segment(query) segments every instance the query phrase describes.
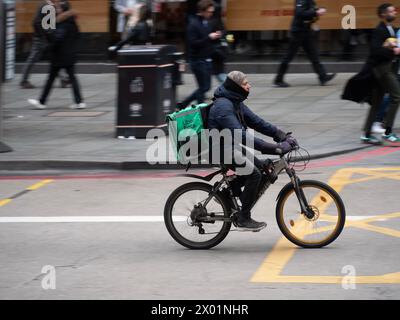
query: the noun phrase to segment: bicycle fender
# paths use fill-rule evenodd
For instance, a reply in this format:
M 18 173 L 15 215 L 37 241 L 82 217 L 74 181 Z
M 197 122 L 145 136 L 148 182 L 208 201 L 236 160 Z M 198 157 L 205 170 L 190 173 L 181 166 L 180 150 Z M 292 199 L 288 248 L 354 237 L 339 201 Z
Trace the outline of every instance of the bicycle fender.
M 276 199 L 276 201 L 279 201 L 282 196 L 289 190 L 294 188 L 294 186 L 292 182 L 290 182 L 284 186 L 279 193 Z
M 186 177 L 198 179 L 209 182 L 210 181 L 216 176 L 222 172 L 223 171 L 219 170 L 206 176 L 202 176 L 193 174 L 181 174 L 177 176 L 182 177 Z

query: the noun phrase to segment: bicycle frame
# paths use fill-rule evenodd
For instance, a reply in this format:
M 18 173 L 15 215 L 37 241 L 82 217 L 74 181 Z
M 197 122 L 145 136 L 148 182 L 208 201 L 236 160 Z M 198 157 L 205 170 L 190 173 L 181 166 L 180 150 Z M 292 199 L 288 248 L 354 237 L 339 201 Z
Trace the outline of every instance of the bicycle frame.
M 201 205 L 206 208 L 208 203 L 212 200 L 216 192 L 222 189 L 222 187 L 227 186 L 230 193 L 231 199 L 234 205 L 234 211 L 231 212 L 231 217 L 219 216 L 218 215 L 203 217 L 199 219 L 199 222 L 212 223 L 216 221 L 232 222 L 232 215 L 241 210 L 240 207 L 230 187 L 230 182 L 234 180 L 236 176 L 234 175 L 228 175 L 229 168 L 224 166 L 221 169 L 205 177 L 189 174 L 181 175 L 183 176 L 195 178 L 210 182 L 214 177 L 220 174 L 222 175 L 222 179 L 216 182 L 213 187 L 213 192 L 209 194 L 208 198 Z M 290 179 L 299 202 L 301 213 L 306 215 L 309 219 L 314 216 L 314 212 L 310 208 L 304 193 L 300 187 L 300 180 L 296 174 L 295 170 L 289 166 L 287 159 L 281 155 L 280 159 L 273 161 L 274 173 L 278 176 L 284 171 L 286 172 Z M 253 204 L 252 208 L 256 205 L 266 190 L 270 187 L 271 183 L 268 179 L 266 179 L 264 185 L 262 185 L 256 199 Z M 277 199 L 280 197 L 281 191 Z

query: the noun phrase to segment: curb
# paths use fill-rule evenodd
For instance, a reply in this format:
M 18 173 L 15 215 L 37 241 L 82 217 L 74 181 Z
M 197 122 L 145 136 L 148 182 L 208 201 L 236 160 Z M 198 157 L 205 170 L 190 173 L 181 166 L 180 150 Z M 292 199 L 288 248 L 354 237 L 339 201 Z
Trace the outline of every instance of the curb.
M 144 161 L 132 162 L 112 162 L 90 161 L 74 161 L 52 160 L 44 160 L 24 161 L 18 160 L 14 161 L 0 161 L 0 170 L 7 171 L 43 170 L 175 170 L 186 169 L 186 165 L 172 163 L 174 164 L 154 164 L 154 165 Z M 334 151 L 321 154 L 310 155 L 310 160 L 317 160 L 346 154 L 362 150 L 373 147 L 371 144 L 367 146 L 364 146 L 350 149 Z M 211 168 L 216 166 L 203 164 L 193 164 L 190 168 Z M 299 161 L 302 159 L 294 158 L 294 161 Z

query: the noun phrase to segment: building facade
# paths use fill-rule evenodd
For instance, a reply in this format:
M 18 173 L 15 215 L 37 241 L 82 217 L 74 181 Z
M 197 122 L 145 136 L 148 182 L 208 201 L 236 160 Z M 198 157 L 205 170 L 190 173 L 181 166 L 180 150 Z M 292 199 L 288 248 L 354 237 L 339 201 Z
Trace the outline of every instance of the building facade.
M 288 37 L 288 32 L 294 11 L 294 0 L 215 0 L 216 4 L 220 6 L 224 20 L 227 29 L 234 33 L 236 40 L 233 53 L 237 56 L 253 56 L 278 55 L 284 52 Z M 328 8 L 328 14 L 318 22 L 319 38 L 323 54 L 338 54 L 350 48 L 354 51 L 366 52 L 367 48 L 369 30 L 377 24 L 376 7 L 383 1 L 379 0 L 351 0 L 356 14 L 356 30 L 343 30 L 343 23 L 351 19 L 349 15 L 347 0 L 319 0 L 317 5 Z M 114 0 L 69 0 L 72 6 L 79 13 L 78 21 L 82 34 L 82 43 L 79 57 L 84 60 L 103 60 L 108 58 L 107 47 L 119 40 L 120 35 L 116 32 L 117 14 L 113 8 Z M 188 15 L 195 13 L 197 0 L 178 1 L 152 0 L 152 6 L 155 35 L 154 43 L 175 43 L 180 49 L 184 50 L 185 27 Z M 32 36 L 32 19 L 39 5 L 44 0 L 16 0 L 17 14 L 17 60 L 21 61 L 29 54 Z M 399 1 L 395 1 L 394 5 L 400 5 Z

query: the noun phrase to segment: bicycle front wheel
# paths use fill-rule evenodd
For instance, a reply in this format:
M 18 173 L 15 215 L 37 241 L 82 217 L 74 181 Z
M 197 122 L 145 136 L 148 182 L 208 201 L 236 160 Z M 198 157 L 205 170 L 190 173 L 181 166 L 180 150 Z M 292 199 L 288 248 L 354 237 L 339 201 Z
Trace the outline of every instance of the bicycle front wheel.
M 309 212 L 313 213 L 312 216 L 302 213 L 292 182 L 285 186 L 280 195 L 276 208 L 276 216 L 278 225 L 281 231 L 288 240 L 297 245 L 306 248 L 321 248 L 333 242 L 339 236 L 343 229 L 345 224 L 345 208 L 342 200 L 337 192 L 328 185 L 318 181 L 312 180 L 300 181 L 300 187 L 309 206 Z

